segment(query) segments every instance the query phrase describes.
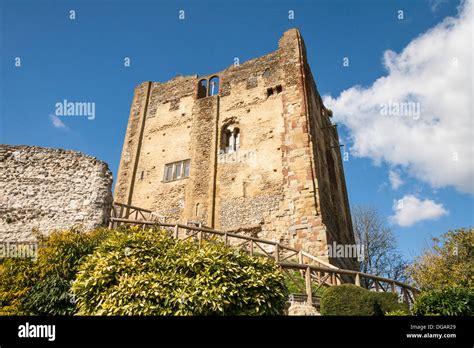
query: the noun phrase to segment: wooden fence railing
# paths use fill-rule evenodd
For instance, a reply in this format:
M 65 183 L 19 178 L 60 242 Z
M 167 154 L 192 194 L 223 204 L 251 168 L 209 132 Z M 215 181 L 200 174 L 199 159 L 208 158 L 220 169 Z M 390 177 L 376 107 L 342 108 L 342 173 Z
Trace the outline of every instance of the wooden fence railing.
M 116 219 L 133 220 L 137 221 L 160 222 L 167 222 L 165 217 L 150 210 L 145 209 L 134 206 L 116 202 L 114 202 L 112 206 L 109 226 L 112 228 L 118 227 L 121 223 L 116 221 Z
M 350 283 L 360 286 L 367 283 L 371 284 L 370 291 L 397 293 L 404 302 L 411 306 L 419 290 L 398 281 L 357 271 L 341 269 L 336 267 L 317 257 L 300 250 L 273 241 L 261 239 L 240 234 L 220 231 L 204 227 L 200 227 L 178 224 L 166 223 L 163 217 L 159 217 L 154 220 L 146 220 L 146 213 L 153 212 L 122 204 L 114 203 L 118 208 L 130 208 L 131 213 L 117 214 L 110 219 L 110 226 L 114 227 L 125 224 L 140 225 L 144 228 L 148 226 L 156 226 L 168 230 L 173 237 L 179 239 L 193 239 L 201 246 L 204 241 L 222 240 L 225 244 L 243 248 L 252 256 L 261 255 L 269 257 L 275 260 L 293 283 L 306 295 L 308 303 L 313 303 L 313 297 L 319 288 L 325 286 L 333 286 L 345 283 Z M 135 219 L 129 219 L 132 214 L 143 218 Z M 298 272 L 304 280 L 304 285 L 297 277 Z M 366 283 L 362 280 L 371 280 Z

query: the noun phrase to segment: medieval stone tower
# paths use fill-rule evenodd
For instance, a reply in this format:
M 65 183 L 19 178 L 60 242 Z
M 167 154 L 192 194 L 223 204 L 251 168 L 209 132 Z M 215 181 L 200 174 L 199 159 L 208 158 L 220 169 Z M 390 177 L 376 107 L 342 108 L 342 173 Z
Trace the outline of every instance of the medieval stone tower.
M 337 131 L 330 121 L 331 113 L 323 104 L 307 62 L 304 42 L 298 30 L 292 29 L 284 33 L 275 52 L 206 76 L 179 76 L 165 83 L 145 82 L 135 88 L 115 189 L 115 201 L 153 210 L 175 222 L 199 221 L 212 228 L 242 233 L 283 242 L 321 257 L 339 267 L 354 268 L 352 260 L 328 258 L 326 245 L 354 243 L 354 239 Z

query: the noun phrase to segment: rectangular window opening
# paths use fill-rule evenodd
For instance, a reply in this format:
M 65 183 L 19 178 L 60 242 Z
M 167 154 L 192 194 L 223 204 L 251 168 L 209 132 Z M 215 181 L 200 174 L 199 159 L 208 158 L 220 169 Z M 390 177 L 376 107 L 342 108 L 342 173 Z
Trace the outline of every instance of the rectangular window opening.
M 163 182 L 168 182 L 177 180 L 189 177 L 190 165 L 190 160 L 183 160 L 185 161 L 180 161 L 172 163 L 166 164 L 165 165 L 164 173 Z

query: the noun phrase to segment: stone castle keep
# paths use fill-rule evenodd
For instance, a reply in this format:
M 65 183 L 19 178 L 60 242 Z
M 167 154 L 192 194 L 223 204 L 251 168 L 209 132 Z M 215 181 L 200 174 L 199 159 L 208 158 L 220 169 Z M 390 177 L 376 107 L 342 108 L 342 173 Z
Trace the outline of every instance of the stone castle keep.
M 298 30 L 292 28 L 281 37 L 277 51 L 207 76 L 179 76 L 165 83 L 145 82 L 135 88 L 115 189 L 115 201 L 153 210 L 172 221 L 181 223 L 200 222 L 206 226 L 221 230 L 243 233 L 288 244 L 324 258 L 339 267 L 355 268 L 350 259 L 332 259 L 327 257 L 327 245 L 337 242 L 341 244 L 354 243 L 347 193 L 336 127 L 330 121 L 331 111 L 326 109 L 317 90 L 306 56 L 305 45 Z

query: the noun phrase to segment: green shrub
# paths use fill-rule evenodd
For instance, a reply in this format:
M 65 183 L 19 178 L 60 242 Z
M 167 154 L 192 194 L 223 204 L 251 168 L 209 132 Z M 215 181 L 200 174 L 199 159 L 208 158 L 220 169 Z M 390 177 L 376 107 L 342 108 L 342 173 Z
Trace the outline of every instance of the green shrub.
M 81 266 L 78 276 L 72 288 L 80 315 L 267 315 L 282 314 L 287 296 L 283 276 L 273 260 L 263 257 L 252 257 L 243 251 L 215 242 L 205 242 L 201 249 L 191 241 L 178 241 L 172 238 L 164 231 L 142 231 L 133 229 L 128 232 L 116 232 L 96 249 Z
M 463 287 L 446 287 L 448 288 L 426 291 L 421 293 L 416 297 L 413 312 L 416 315 L 437 315 L 460 316 L 472 316 L 474 313 L 474 289 Z
M 75 277 L 77 268 L 87 254 L 91 253 L 95 248 L 110 233 L 105 228 L 86 233 L 74 230 L 53 232 L 49 237 L 40 238 L 37 259 L 33 261 L 26 259 L 5 259 L 0 266 L 0 315 L 66 315 L 75 313 L 75 307 L 71 299 L 70 289 L 72 281 Z
M 35 269 L 33 268 L 34 262 L 29 259 L 21 258 L 6 258 L 0 265 L 0 315 L 27 315 L 28 313 L 24 308 L 23 301 L 36 279 Z
M 321 315 L 359 316 L 370 316 L 375 314 L 375 303 L 367 294 L 369 291 L 351 284 L 345 284 L 328 288 L 322 296 L 320 305 L 321 311 Z
M 386 316 L 406 316 L 411 314 L 405 310 L 392 310 L 394 311 L 389 311 L 384 314 Z
M 369 316 L 382 315 L 386 312 L 400 310 L 408 312 L 406 305 L 399 303 L 397 295 L 392 293 L 387 293 L 373 292 L 351 284 L 342 284 L 342 285 L 331 287 L 325 290 L 321 299 L 321 315 L 358 316 Z
M 383 315 L 384 313 L 393 311 L 397 312 L 399 311 L 403 311 L 407 314 L 409 314 L 409 310 L 407 304 L 398 302 L 398 295 L 394 293 L 390 292 L 369 292 L 371 297 L 373 298 L 376 304 L 376 309 L 379 315 Z
M 93 252 L 100 242 L 104 240 L 111 232 L 106 229 L 100 228 L 90 232 L 83 232 L 73 229 L 68 231 L 54 232 L 48 237 L 40 241 L 37 260 L 34 266 L 37 274 L 37 280 L 28 293 L 24 301 L 24 307 L 31 315 L 69 315 L 74 314 L 75 309 L 70 290 L 72 283 L 76 276 L 77 268 L 87 255 Z

